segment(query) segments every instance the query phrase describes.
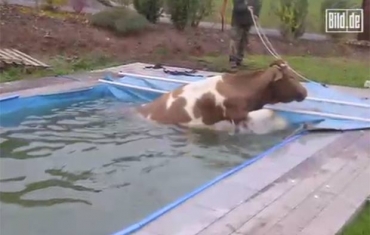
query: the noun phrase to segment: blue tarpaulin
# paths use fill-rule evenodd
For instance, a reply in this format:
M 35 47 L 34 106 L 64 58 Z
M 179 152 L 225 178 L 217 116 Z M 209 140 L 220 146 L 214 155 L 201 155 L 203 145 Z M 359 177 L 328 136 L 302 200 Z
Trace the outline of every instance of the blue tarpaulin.
M 285 104 L 267 105 L 264 107 L 274 110 L 294 124 L 311 123 L 308 129 L 313 130 L 325 129 L 330 130 L 354 130 L 370 128 L 370 101 L 347 94 L 314 82 L 306 82 L 302 84 L 307 88 L 309 97 L 304 102 L 293 102 Z M 108 85 L 108 89 L 118 98 L 126 96 L 128 92 L 137 97 L 143 100 L 150 101 L 162 94 L 175 89 L 184 84 L 206 78 L 205 77 L 180 75 L 182 76 L 167 75 L 163 77 L 155 77 L 143 75 L 138 75 L 126 74 L 119 78 L 113 79 L 109 76 L 100 81 Z

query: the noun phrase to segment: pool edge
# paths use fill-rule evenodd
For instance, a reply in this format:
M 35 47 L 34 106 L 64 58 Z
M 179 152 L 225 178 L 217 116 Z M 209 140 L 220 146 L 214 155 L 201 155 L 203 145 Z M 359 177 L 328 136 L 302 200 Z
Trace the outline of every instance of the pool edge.
M 20 98 L 20 95 L 16 94 L 14 95 L 9 95 L 1 96 L 0 94 L 0 103 L 3 102 L 11 100 Z
M 121 230 L 111 234 L 112 235 L 129 235 L 133 233 L 137 232 L 144 227 L 153 222 L 161 217 L 184 203 L 190 199 L 193 198 L 202 192 L 206 190 L 212 186 L 233 175 L 243 169 L 249 166 L 272 153 L 277 150 L 298 139 L 309 133 L 309 132 L 304 130 L 300 132 L 283 140 L 283 141 L 277 144 L 256 156 L 250 159 L 218 176 L 212 180 L 204 184 L 174 201 L 175 202 L 170 203 L 145 217 L 141 220 Z

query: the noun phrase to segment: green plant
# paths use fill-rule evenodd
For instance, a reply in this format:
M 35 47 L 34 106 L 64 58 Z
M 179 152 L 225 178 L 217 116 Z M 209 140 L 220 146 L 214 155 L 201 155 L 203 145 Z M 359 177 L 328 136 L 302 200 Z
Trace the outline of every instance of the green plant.
M 150 24 L 145 17 L 127 8 L 123 7 L 113 8 L 102 11 L 91 16 L 90 21 L 91 24 L 97 27 L 104 28 L 112 31 L 119 35 L 123 36 L 140 32 L 146 30 L 150 25 Z
M 186 26 L 190 23 L 191 27 L 197 27 L 202 19 L 206 17 L 211 15 L 214 11 L 214 0 L 167 0 L 165 8 L 166 8 L 166 13 L 170 14 L 170 18 L 172 22 L 176 29 L 180 30 L 184 30 Z
M 90 23 L 94 26 L 95 26 L 111 30 L 115 30 L 115 21 L 119 19 L 125 15 L 127 11 L 126 8 L 111 8 L 113 9 L 108 9 L 97 13 L 92 15 L 90 18 Z
M 189 11 L 190 17 L 190 23 L 192 27 L 198 27 L 199 24 L 204 18 L 209 16 L 213 14 L 214 12 L 215 7 L 214 0 L 189 0 L 190 2 L 190 13 Z
M 306 27 L 306 18 L 308 11 L 308 0 L 279 0 L 278 6 L 275 6 L 274 12 L 278 17 L 281 23 L 280 30 L 281 35 L 285 38 L 289 40 L 296 39 L 300 37 L 304 34 Z
M 148 28 L 149 24 L 148 20 L 142 16 L 140 15 L 135 15 L 137 16 L 132 16 L 125 18 L 118 19 L 115 23 L 115 30 L 118 35 L 120 35 L 124 36 L 132 34 L 136 34 Z
M 67 4 L 67 0 L 43 0 L 42 6 L 41 6 L 43 10 L 54 11 L 58 11 L 60 7 L 65 5 Z
M 180 30 L 184 30 L 189 21 L 191 6 L 190 0 L 167 0 L 167 6 L 168 12 L 170 15 L 171 22 L 172 22 L 176 29 Z
M 341 232 L 337 234 L 340 235 L 369 235 L 370 233 L 370 201 L 366 202 L 364 206 L 353 219 L 348 223 L 350 224 L 345 225 Z
M 164 2 L 163 0 L 133 0 L 133 4 L 138 13 L 144 16 L 148 21 L 152 23 L 156 23 L 163 12 L 163 8 Z

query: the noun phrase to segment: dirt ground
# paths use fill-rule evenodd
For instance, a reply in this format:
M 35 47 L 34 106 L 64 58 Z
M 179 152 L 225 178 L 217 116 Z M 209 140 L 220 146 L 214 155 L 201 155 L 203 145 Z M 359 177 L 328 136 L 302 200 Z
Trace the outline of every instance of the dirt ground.
M 80 56 L 92 53 L 102 53 L 123 62 L 129 61 L 160 62 L 165 64 L 191 67 L 195 68 L 200 66 L 195 60 L 190 60 L 188 56 L 197 57 L 208 55 L 226 55 L 228 48 L 228 33 L 217 29 L 189 29 L 184 32 L 178 32 L 170 25 L 158 24 L 151 30 L 139 35 L 119 38 L 109 32 L 92 27 L 87 23 L 86 16 L 73 15 L 67 19 L 52 18 L 35 14 L 31 9 L 14 5 L 2 6 L 0 12 L 0 44 L 2 48 L 15 48 L 38 58 L 43 59 L 57 55 L 74 56 Z M 302 40 L 293 44 L 288 43 L 276 38 L 271 38 L 272 43 L 277 51 L 282 55 L 327 56 L 340 56 L 359 59 L 369 58 L 369 50 L 346 45 L 329 42 L 306 41 Z M 250 39 L 250 43 L 248 47 L 248 54 L 268 54 L 263 45 L 254 34 Z

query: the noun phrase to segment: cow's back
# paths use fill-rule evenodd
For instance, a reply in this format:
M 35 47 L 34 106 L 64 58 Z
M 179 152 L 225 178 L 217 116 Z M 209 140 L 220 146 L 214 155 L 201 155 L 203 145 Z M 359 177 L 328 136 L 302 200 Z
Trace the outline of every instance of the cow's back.
M 219 94 L 216 87 L 218 83 L 222 81 L 222 76 L 215 76 L 185 85 L 171 92 L 167 93 L 150 103 L 142 106 L 137 110 L 148 119 L 156 121 L 165 124 L 178 124 L 188 126 L 209 125 L 217 115 L 223 112 L 222 108 L 225 98 Z
M 165 124 L 175 124 L 184 122 L 188 122 L 191 120 L 188 114 L 185 112 L 184 107 L 186 103 L 185 99 L 180 97 L 176 98 L 174 102 L 171 102 L 172 99 L 174 99 L 174 94 L 172 92 L 163 95 L 157 99 L 150 103 L 144 104 L 138 108 L 138 112 L 142 114 L 146 119 L 156 121 Z M 169 107 L 168 104 L 170 102 L 172 103 Z

